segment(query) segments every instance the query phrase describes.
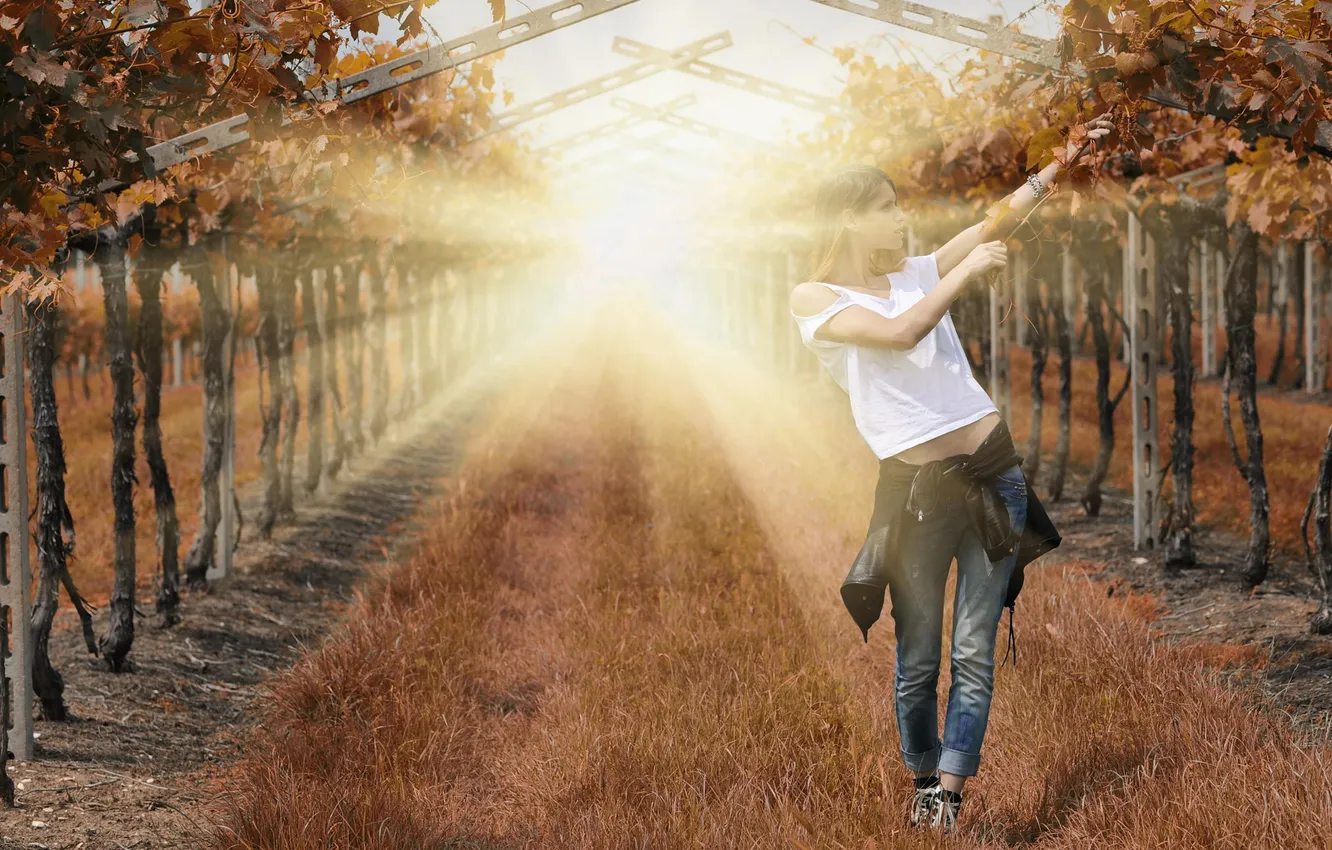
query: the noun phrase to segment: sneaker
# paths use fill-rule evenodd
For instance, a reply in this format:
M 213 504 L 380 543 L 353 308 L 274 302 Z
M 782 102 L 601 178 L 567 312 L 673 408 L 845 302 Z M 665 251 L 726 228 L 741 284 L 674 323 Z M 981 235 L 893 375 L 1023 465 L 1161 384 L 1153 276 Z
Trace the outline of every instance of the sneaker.
M 940 788 L 938 795 L 934 798 L 930 824 L 931 829 L 940 829 L 947 834 L 955 831 L 957 817 L 962 801 L 963 794 Z
M 922 826 L 928 823 L 932 816 L 936 801 L 942 788 L 937 773 L 914 779 L 915 786 L 910 815 L 910 822 L 912 826 Z

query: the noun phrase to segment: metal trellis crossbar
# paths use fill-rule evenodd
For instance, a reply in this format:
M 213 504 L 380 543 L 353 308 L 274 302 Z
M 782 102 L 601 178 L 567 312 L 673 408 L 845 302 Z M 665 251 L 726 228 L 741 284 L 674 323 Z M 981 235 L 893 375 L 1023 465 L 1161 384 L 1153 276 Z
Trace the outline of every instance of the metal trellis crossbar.
M 687 94 L 676 98 L 657 108 L 641 107 L 643 112 L 628 115 L 567 137 L 544 147 L 536 149 L 532 152 L 543 158 L 549 158 L 597 140 L 612 136 L 632 127 L 669 115 L 675 110 L 687 107 L 697 102 L 694 94 Z
M 673 69 L 756 95 L 792 105 L 828 114 L 846 114 L 851 111 L 833 99 L 812 93 L 746 73 L 736 71 L 700 60 L 678 63 Z M 646 57 L 661 60 L 670 55 L 667 51 L 624 37 L 616 37 L 612 47 L 614 52 L 630 57 Z
M 812 0 L 819 4 L 934 36 L 956 43 L 967 45 L 1049 68 L 1060 68 L 1056 42 L 1022 33 L 999 24 L 978 20 L 905 0 Z
M 483 29 L 329 82 L 308 92 L 305 99 L 310 103 L 333 101 L 349 104 L 568 27 L 639 0 L 568 0 L 521 15 Z M 151 174 L 192 158 L 246 142 L 251 138 L 245 127 L 250 119 L 248 114 L 238 115 L 146 148 L 151 161 L 144 166 Z M 284 127 L 301 117 L 295 114 L 282 120 Z M 125 159 L 138 161 L 137 154 L 127 153 Z
M 665 138 L 673 135 L 672 131 L 668 129 L 656 135 L 642 139 L 626 139 L 600 155 L 584 158 L 567 164 L 563 163 L 552 168 L 552 172 L 567 175 L 583 172 L 608 164 L 612 164 L 626 156 L 643 152 L 664 154 L 669 158 L 663 161 L 673 170 L 682 162 L 688 162 L 693 155 L 687 151 L 665 143 Z
M 469 140 L 468 144 L 503 132 L 522 123 L 533 120 L 668 70 L 687 65 L 702 56 L 730 47 L 733 43 L 730 32 L 722 32 L 686 45 L 674 51 L 660 51 L 634 64 L 577 85 L 495 116 L 496 129 Z
M 722 142 L 735 145 L 808 165 L 808 160 L 774 145 L 700 121 L 676 114 L 663 113 L 622 98 L 614 98 L 611 106 L 626 111 L 644 120 L 658 120 L 670 125 Z

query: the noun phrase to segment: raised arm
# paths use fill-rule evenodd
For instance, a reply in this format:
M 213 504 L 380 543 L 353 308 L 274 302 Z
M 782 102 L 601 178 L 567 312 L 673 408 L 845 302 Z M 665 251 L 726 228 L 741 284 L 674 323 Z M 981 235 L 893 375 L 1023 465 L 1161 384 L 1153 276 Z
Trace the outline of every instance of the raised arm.
M 992 270 L 1003 268 L 1006 262 L 1006 248 L 1002 242 L 995 241 L 979 245 L 916 303 L 892 319 L 860 305 L 852 305 L 837 312 L 814 332 L 814 339 L 902 350 L 914 348 L 939 322 L 969 281 Z M 800 284 L 791 291 L 790 304 L 792 312 L 799 316 L 813 316 L 826 309 L 836 300 L 837 296 L 825 286 L 809 282 Z
M 984 221 L 962 231 L 935 252 L 936 260 L 941 277 L 945 275 L 971 253 L 985 239 L 982 233 Z M 1056 180 L 1066 167 L 1061 161 L 1069 166 L 1089 145 L 1075 143 L 1062 151 L 1062 156 L 1058 156 L 1036 174 L 1042 185 L 1048 187 Z M 1036 204 L 1037 198 L 1033 189 L 1028 183 L 1024 183 L 1007 197 L 1008 204 L 1018 220 L 1026 216 Z M 1089 142 L 1095 142 L 1104 138 L 1114 129 L 1114 125 L 1103 116 L 1088 123 L 1086 137 Z M 1005 238 L 1008 234 L 1000 234 L 990 238 Z

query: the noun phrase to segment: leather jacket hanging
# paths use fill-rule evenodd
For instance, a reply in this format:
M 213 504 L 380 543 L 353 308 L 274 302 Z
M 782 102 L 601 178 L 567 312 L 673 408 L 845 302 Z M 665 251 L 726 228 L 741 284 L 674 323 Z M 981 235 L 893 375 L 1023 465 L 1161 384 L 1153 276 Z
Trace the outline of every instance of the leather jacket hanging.
M 1006 423 L 1001 420 L 974 453 L 954 455 L 921 465 L 908 464 L 895 458 L 882 459 L 869 532 L 840 589 L 844 603 L 867 643 L 869 629 L 881 616 L 892 560 L 900 550 L 900 535 L 906 523 L 922 520 L 944 498 L 960 491 L 972 524 L 992 564 L 1017 551 L 1017 556 L 1003 605 L 1010 608 L 1010 646 L 1016 664 L 1016 642 L 1011 616 L 1023 584 L 1025 565 L 1061 544 L 1061 538 L 1029 482 L 1027 488 L 1027 519 L 1020 535 L 1013 530 L 1004 501 L 994 486 L 994 478 L 1021 461 Z

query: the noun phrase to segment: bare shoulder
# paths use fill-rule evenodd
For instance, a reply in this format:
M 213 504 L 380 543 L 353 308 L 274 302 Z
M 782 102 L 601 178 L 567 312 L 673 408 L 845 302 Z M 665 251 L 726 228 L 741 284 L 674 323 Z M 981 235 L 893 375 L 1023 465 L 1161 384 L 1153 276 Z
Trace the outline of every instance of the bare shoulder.
M 809 316 L 817 314 L 828 307 L 839 297 L 837 293 L 827 287 L 815 282 L 803 282 L 796 285 L 792 290 L 789 296 L 789 305 L 792 312 L 799 316 Z

